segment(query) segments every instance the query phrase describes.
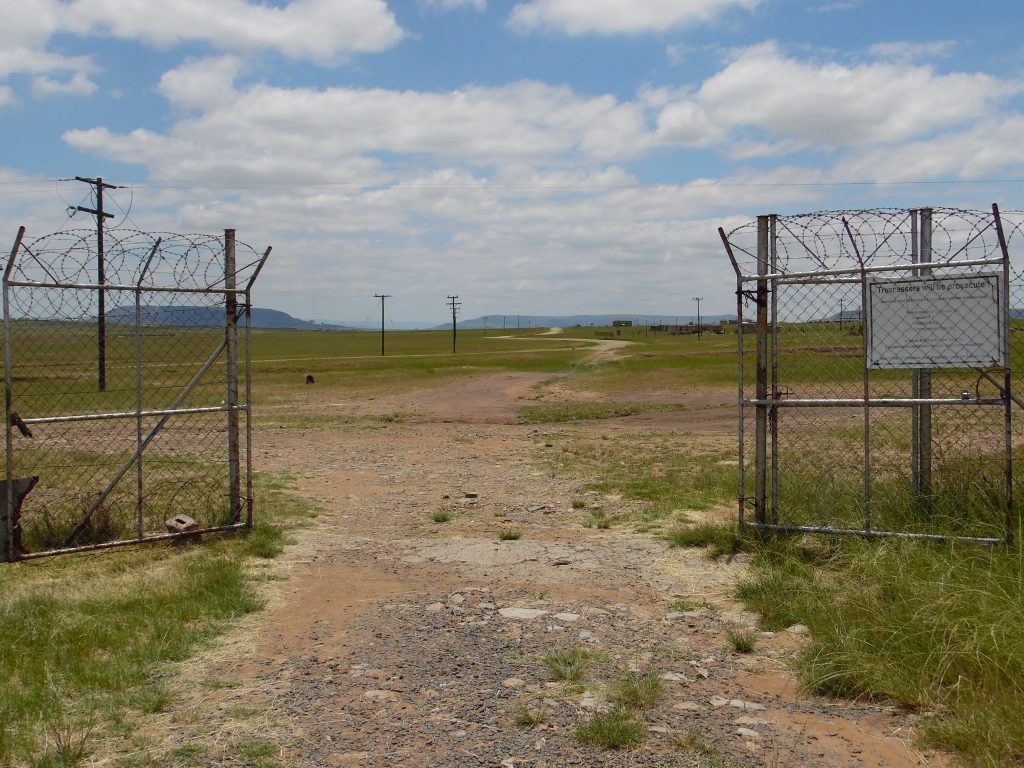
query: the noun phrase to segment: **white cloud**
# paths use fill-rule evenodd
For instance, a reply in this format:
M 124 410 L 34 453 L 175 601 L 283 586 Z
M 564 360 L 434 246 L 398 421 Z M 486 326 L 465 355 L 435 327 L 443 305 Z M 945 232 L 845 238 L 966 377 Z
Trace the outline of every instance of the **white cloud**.
M 546 30 L 564 33 L 572 36 L 591 34 L 603 35 L 657 33 L 684 26 L 711 21 L 731 8 L 754 9 L 761 0 L 660 0 L 529 0 L 514 6 L 508 22 L 511 27 L 520 31 Z
M 55 95 L 68 95 L 89 96 L 97 90 L 97 85 L 88 78 L 82 71 L 74 73 L 68 80 L 59 81 L 45 75 L 38 76 L 33 78 L 32 87 L 33 94 L 38 97 L 43 97 Z
M 82 95 L 89 89 L 91 83 L 87 76 L 97 70 L 89 56 L 68 56 L 46 50 L 46 42 L 60 27 L 62 5 L 54 0 L 36 0 L 30 9 L 17 0 L 0 0 L 0 17 L 5 21 L 0 27 L 0 79 L 22 73 L 36 76 L 33 80 L 33 93 L 39 97 L 63 92 Z M 0 100 L 0 107 L 15 100 L 13 88 L 5 83 L 0 85 L 9 95 L 6 100 Z M 48 77 L 55 74 L 66 75 L 62 80 Z
M 547 310 L 560 292 L 582 298 L 578 310 L 599 297 L 602 306 L 670 312 L 678 295 L 703 295 L 718 312 L 732 310 L 731 275 L 714 228 L 757 213 L 827 207 L 834 181 L 966 178 L 1023 163 L 1019 143 L 1024 117 L 1000 112 L 1003 97 L 1018 90 L 1017 84 L 974 74 L 939 74 L 930 68 L 876 62 L 853 65 L 795 59 L 769 44 L 738 52 L 715 76 L 685 88 L 646 88 L 630 101 L 531 81 L 430 92 L 348 88 L 287 88 L 236 82 L 245 60 L 230 55 L 190 61 L 164 74 L 158 88 L 178 115 L 166 129 L 116 132 L 104 127 L 66 132 L 65 141 L 82 152 L 145 167 L 152 188 L 137 191 L 134 213 L 173 231 L 214 231 L 233 225 L 245 241 L 276 246 L 256 301 L 306 317 L 343 319 L 337 286 L 361 296 L 383 291 L 396 294 L 394 316 L 431 317 L 426 309 L 398 309 L 401 305 L 431 307 L 453 291 L 479 302 L 479 312 Z M 648 150 L 659 149 L 684 179 L 693 177 L 678 147 L 711 147 L 734 158 L 756 158 L 758 168 L 719 170 L 707 153 L 698 157 L 708 176 L 679 186 L 639 185 L 627 162 Z M 809 147 L 827 150 L 826 168 L 804 168 L 790 160 L 767 160 Z
M 897 182 L 933 178 L 981 178 L 1004 169 L 1024 169 L 1024 146 L 1019 139 L 1024 133 L 1024 115 L 1013 114 L 980 121 L 965 130 L 947 133 L 936 137 L 890 146 L 879 147 L 844 160 L 836 169 L 837 174 L 850 178 Z
M 382 51 L 396 44 L 404 35 L 384 0 L 294 0 L 280 7 L 243 0 L 163 0 L 158 3 L 139 0 L 71 0 L 63 6 L 62 28 L 80 34 L 98 34 L 140 41 L 160 47 L 168 47 L 190 41 L 206 42 L 217 50 L 248 52 L 270 49 L 290 58 L 332 63 L 352 53 Z
M 0 85 L 0 107 L 5 106 L 15 101 L 15 96 L 13 90 L 8 86 L 4 85 Z
M 0 0 L 0 79 L 19 73 L 48 76 L 34 82 L 35 95 L 91 93 L 86 76 L 97 70 L 90 56 L 69 56 L 47 49 L 54 34 L 64 33 L 82 36 L 116 37 L 164 48 L 191 42 L 206 43 L 215 50 L 248 54 L 272 49 L 289 58 L 334 65 L 355 53 L 379 52 L 393 46 L 405 36 L 384 0 L 293 0 L 282 6 L 248 0 L 163 0 L 149 3 L 142 0 L 33 0 L 30 8 L 19 0 Z M 57 73 L 71 73 L 63 80 L 50 77 Z
M 817 64 L 785 57 L 774 43 L 766 43 L 743 50 L 729 65 L 702 83 L 699 89 L 665 106 L 658 120 L 658 134 L 663 143 L 699 146 L 738 140 L 750 156 L 752 146 L 762 145 L 766 154 L 776 154 L 803 146 L 832 148 L 908 140 L 979 119 L 1000 101 L 1022 90 L 1021 83 L 1003 81 L 989 75 L 960 73 L 938 74 L 931 67 L 879 62 L 849 66 L 833 62 Z M 744 141 L 742 130 L 754 130 L 768 135 Z
M 486 11 L 487 0 L 419 0 L 424 7 L 440 10 L 452 10 L 463 7 L 469 6 L 474 8 L 479 11 Z
M 241 60 L 233 56 L 224 56 L 218 58 L 193 60 L 165 73 L 161 78 L 157 90 L 170 102 L 176 106 L 186 108 L 214 108 L 220 100 L 234 98 L 234 80 L 241 67 Z
M 162 178 L 214 178 L 233 166 L 246 177 L 284 173 L 290 178 L 337 179 L 341 168 L 351 166 L 358 155 L 383 151 L 411 155 L 413 165 L 417 156 L 477 165 L 498 166 L 508 162 L 597 162 L 637 156 L 653 143 L 641 105 L 619 102 L 612 96 L 582 97 L 565 88 L 529 81 L 493 88 L 474 86 L 445 93 L 344 88 L 288 89 L 259 84 L 237 91 L 230 86 L 238 61 L 229 59 L 191 62 L 163 75 L 159 89 L 174 105 L 186 109 L 203 108 L 202 114 L 180 120 L 167 135 L 143 129 L 116 136 L 103 129 L 67 131 L 65 138 L 73 147 L 123 161 L 144 164 Z

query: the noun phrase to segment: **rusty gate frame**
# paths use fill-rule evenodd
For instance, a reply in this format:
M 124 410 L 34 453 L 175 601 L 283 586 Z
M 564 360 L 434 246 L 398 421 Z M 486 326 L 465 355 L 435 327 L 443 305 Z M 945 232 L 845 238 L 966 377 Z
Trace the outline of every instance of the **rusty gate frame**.
M 948 213 L 990 215 L 991 221 L 945 261 L 932 262 L 924 253 L 930 250 L 932 208 L 906 209 L 915 243 L 912 262 L 874 265 L 867 262 L 886 244 L 888 236 L 873 254 L 861 253 L 849 220 L 852 214 L 870 214 L 878 211 L 832 211 L 804 216 L 838 219 L 858 266 L 842 269 L 824 269 L 824 258 L 817 258 L 822 270 L 788 272 L 780 263 L 777 245 L 779 225 L 798 216 L 760 215 L 756 221 L 756 249 L 743 249 L 732 237 L 744 226 L 729 233 L 719 226 L 718 232 L 736 276 L 738 367 L 738 424 L 739 473 L 738 528 L 801 534 L 851 535 L 869 538 L 897 538 L 1013 545 L 1014 539 L 1013 405 L 1024 409 L 1024 400 L 1013 392 L 1011 356 L 1011 268 L 1009 247 L 998 205 L 993 203 L 991 213 L 937 209 Z M 872 398 L 869 380 L 867 330 L 863 330 L 863 396 L 859 398 L 793 398 L 780 390 L 778 372 L 779 321 L 778 286 L 859 282 L 861 321 L 866 317 L 867 280 L 872 273 L 892 272 L 918 276 L 946 269 L 987 267 L 999 269 L 999 286 L 1003 297 L 1002 318 L 1006 331 L 1002 340 L 1001 382 L 987 370 L 977 372 L 999 391 L 999 397 L 964 399 L 931 397 L 929 368 L 914 372 L 910 398 Z M 871 408 L 913 408 L 914 445 L 911 460 L 915 488 L 930 494 L 930 410 L 932 406 L 976 405 L 998 407 L 1003 411 L 1004 443 L 1003 492 L 1005 496 L 1003 537 L 971 536 L 876 529 L 872 523 Z M 778 418 L 781 408 L 860 407 L 864 409 L 864 522 L 860 528 L 779 523 L 779 474 Z M 745 306 L 749 301 L 755 305 L 756 365 L 754 397 L 747 396 L 744 379 L 745 355 Z M 996 257 L 956 259 L 989 229 L 994 230 L 998 249 Z M 750 408 L 754 413 L 754 476 L 753 498 L 747 492 L 746 420 Z M 737 249 L 756 263 L 757 274 L 745 274 L 736 255 Z M 802 241 L 800 245 L 814 260 L 813 248 Z M 754 520 L 748 519 L 748 507 L 752 507 Z
M 251 330 L 252 326 L 252 289 L 271 252 L 270 246 L 251 263 L 237 267 L 235 229 L 225 229 L 223 240 L 224 269 L 222 286 L 197 286 L 144 284 L 155 256 L 161 248 L 162 238 L 156 237 L 134 285 L 62 280 L 23 245 L 27 228 L 21 226 L 18 232 L 3 274 L 3 298 L 5 397 L 5 485 L 6 519 L 0 520 L 0 562 L 22 560 L 195 536 L 204 533 L 250 528 L 253 522 L 252 421 L 251 417 L 252 383 Z M 136 407 L 132 410 L 21 418 L 13 408 L 13 355 L 11 333 L 11 288 L 78 290 L 97 292 L 118 291 L 135 294 L 134 332 L 136 348 Z M 228 516 L 230 523 L 165 533 L 146 533 L 143 528 L 144 501 L 140 479 L 136 497 L 138 524 L 136 537 L 79 545 L 73 543 L 98 508 L 134 466 L 141 478 L 141 459 L 146 448 L 173 416 L 177 415 L 224 412 L 227 420 Z M 133 418 L 137 425 L 135 450 L 66 537 L 62 547 L 34 552 L 19 552 L 17 526 L 22 493 L 14 475 L 14 429 L 28 432 L 33 424 L 96 421 Z M 208 294 L 224 296 L 224 337 L 166 409 L 144 410 L 142 406 L 141 345 L 141 294 Z M 182 403 L 223 354 L 226 365 L 224 402 L 218 406 L 181 408 Z M 12 279 L 15 266 L 21 255 L 34 259 L 47 280 Z M 244 402 L 239 397 L 239 321 L 242 325 L 244 356 L 242 360 L 245 383 Z M 245 413 L 245 457 L 243 469 L 239 413 Z M 142 418 L 159 418 L 147 435 L 143 436 Z M 244 286 L 237 286 L 237 275 L 248 269 L 253 270 Z M 242 489 L 243 471 L 245 482 L 244 497 Z

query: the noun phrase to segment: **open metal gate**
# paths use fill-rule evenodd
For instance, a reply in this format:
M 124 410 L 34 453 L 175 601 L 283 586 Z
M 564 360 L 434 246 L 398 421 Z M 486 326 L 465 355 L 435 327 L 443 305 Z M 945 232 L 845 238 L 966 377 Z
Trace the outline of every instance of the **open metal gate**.
M 5 477 L 0 510 L 0 560 L 15 560 L 248 526 L 252 523 L 251 414 L 251 289 L 271 250 L 259 253 L 235 240 L 234 230 L 226 230 L 223 237 L 107 230 L 105 241 L 92 230 L 65 231 L 28 241 L 23 227 L 17 235 L 3 277 L 5 417 Z
M 1021 238 L 1022 215 L 934 208 L 841 211 L 792 216 L 768 215 L 730 233 L 719 232 L 737 276 L 739 374 L 740 526 L 798 532 L 1013 542 L 1020 525 L 1021 398 L 1013 393 L 1013 379 L 1024 358 L 1022 279 L 1009 258 L 1013 237 Z

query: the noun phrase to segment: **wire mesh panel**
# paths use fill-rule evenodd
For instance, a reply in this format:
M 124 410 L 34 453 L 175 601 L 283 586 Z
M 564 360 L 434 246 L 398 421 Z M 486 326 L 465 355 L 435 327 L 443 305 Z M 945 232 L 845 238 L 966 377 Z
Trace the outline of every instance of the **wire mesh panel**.
M 6 413 L 6 481 L 0 559 L 14 559 L 251 523 L 251 471 L 247 449 L 250 431 L 248 399 L 238 394 L 249 385 L 247 354 L 251 287 L 267 256 L 235 242 L 232 229 L 223 236 L 160 234 L 115 230 L 98 239 L 95 231 L 67 231 L 29 240 L 20 232 L 4 274 L 4 302 Z M 37 478 L 23 500 L 18 498 L 19 481 Z
M 1021 516 L 1013 475 L 1020 448 L 1020 399 L 1012 393 L 1012 374 L 1022 364 L 1024 279 L 1009 263 L 1012 244 L 1024 241 L 1024 214 L 1000 214 L 995 205 L 991 212 L 932 209 L 828 212 L 788 217 L 766 216 L 721 237 L 737 274 L 740 364 L 741 523 L 772 528 L 874 535 L 952 536 L 993 541 L 1013 538 Z

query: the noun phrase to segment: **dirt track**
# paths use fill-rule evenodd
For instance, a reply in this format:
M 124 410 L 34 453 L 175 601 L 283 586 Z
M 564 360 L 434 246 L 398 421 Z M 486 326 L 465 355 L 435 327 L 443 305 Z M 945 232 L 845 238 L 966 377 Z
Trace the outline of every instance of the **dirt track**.
M 274 566 L 287 580 L 279 584 L 271 605 L 227 652 L 202 664 L 195 674 L 228 678 L 239 684 L 208 696 L 207 707 L 249 706 L 264 712 L 268 731 L 285 742 L 288 764 L 323 766 L 691 766 L 703 765 L 914 766 L 934 764 L 910 748 L 906 714 L 888 706 L 829 701 L 802 696 L 787 670 L 787 660 L 805 640 L 799 629 L 760 636 L 754 654 L 735 654 L 725 638 L 730 628 L 757 625 L 729 595 L 745 567 L 740 556 L 730 563 L 711 563 L 697 551 L 671 550 L 662 542 L 618 528 L 601 530 L 583 527 L 591 509 L 573 509 L 573 498 L 614 511 L 629 501 L 580 492 L 580 480 L 550 474 L 540 460 L 570 438 L 604 432 L 681 429 L 719 449 L 735 432 L 728 392 L 690 398 L 690 410 L 561 428 L 517 424 L 515 413 L 541 375 L 501 374 L 467 380 L 441 390 L 377 399 L 374 409 L 417 414 L 408 421 L 311 430 L 265 429 L 256 436 L 258 469 L 296 473 L 300 490 L 328 511 Z M 601 687 L 629 670 L 655 669 L 664 679 L 665 695 L 644 717 L 649 733 L 640 748 L 608 752 L 581 744 L 573 735 L 577 725 L 605 704 Z M 571 645 L 593 650 L 586 691 L 553 680 L 540 657 Z M 310 408 L 359 410 L 359 403 L 317 403 L 318 392 L 310 387 Z M 530 728 L 514 722 L 525 707 L 545 721 Z M 434 523 L 431 515 L 444 507 L 457 513 L 451 523 Z M 523 532 L 520 541 L 499 541 L 498 532 L 511 527 Z M 721 763 L 693 748 L 695 740 L 716 748 Z M 673 610 L 670 603 L 681 599 L 704 605 L 694 610 Z M 517 618 L 508 608 L 532 609 L 534 618 Z

